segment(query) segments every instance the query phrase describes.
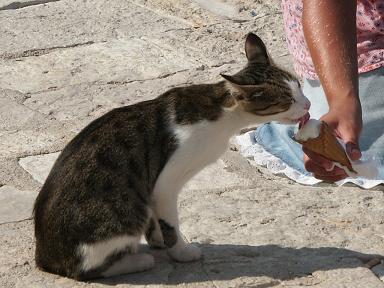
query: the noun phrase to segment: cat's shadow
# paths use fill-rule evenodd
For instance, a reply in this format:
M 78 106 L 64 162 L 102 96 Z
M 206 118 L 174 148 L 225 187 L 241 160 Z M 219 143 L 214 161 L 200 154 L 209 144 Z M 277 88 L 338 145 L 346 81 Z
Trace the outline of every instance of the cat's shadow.
M 347 249 L 330 247 L 310 248 L 292 248 L 273 245 L 256 246 L 220 244 L 200 244 L 205 256 L 200 261 L 189 263 L 176 263 L 170 260 L 164 250 L 154 250 L 150 252 L 155 256 L 156 266 L 152 269 L 144 272 L 105 279 L 99 279 L 91 281 L 108 285 L 113 285 L 125 283 L 134 284 L 167 284 L 194 283 L 209 281 L 219 281 L 232 280 L 241 277 L 251 277 L 266 276 L 278 280 L 287 280 L 299 277 L 305 277 L 317 271 L 325 271 L 361 267 L 366 262 L 377 257 L 384 258 L 380 255 L 366 254 Z

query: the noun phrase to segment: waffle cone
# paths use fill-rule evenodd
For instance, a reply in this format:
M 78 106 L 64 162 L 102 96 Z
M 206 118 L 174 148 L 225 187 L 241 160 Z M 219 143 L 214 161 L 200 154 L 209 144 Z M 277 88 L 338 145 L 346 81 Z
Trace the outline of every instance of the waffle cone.
M 340 163 L 342 165 L 348 168 L 351 172 L 355 172 L 347 155 L 344 149 L 337 139 L 332 130 L 327 123 L 323 122 L 322 123 L 319 136 L 315 138 L 309 139 L 305 141 L 297 141 L 309 150 L 319 154 L 328 159 L 334 162 Z

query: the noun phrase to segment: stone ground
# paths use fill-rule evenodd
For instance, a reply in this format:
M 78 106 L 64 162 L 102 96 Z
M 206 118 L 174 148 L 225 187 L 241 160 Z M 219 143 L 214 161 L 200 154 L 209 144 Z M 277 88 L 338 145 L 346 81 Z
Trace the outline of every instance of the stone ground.
M 0 287 L 107 287 L 113 285 L 121 287 L 159 287 L 168 286 L 191 287 L 356 287 L 375 288 L 384 287 L 384 267 L 382 263 L 370 269 L 365 263 L 384 254 L 384 196 L 382 187 L 367 191 L 352 187 L 341 188 L 332 186 L 304 187 L 270 174 L 261 167 L 254 167 L 236 151 L 235 145 L 216 163 L 206 169 L 187 185 L 180 198 L 181 228 L 187 240 L 198 243 L 204 252 L 204 258 L 196 263 L 183 264 L 171 262 L 164 251 L 153 251 L 157 264 L 151 271 L 88 283 L 81 283 L 37 270 L 34 263 L 34 241 L 31 209 L 34 199 L 58 153 L 70 139 L 88 123 L 112 108 L 152 98 L 174 86 L 217 81 L 220 73 L 233 73 L 244 64 L 243 42 L 246 32 L 254 31 L 263 38 L 276 62 L 291 70 L 291 60 L 284 41 L 280 1 L 158 0 L 107 1 L 87 0 L 0 0 L 0 243 Z

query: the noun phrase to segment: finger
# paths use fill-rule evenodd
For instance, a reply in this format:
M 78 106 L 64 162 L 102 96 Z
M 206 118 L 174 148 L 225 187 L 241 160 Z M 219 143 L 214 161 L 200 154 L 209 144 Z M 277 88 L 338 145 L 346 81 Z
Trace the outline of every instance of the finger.
M 318 175 L 314 175 L 315 178 L 321 180 L 326 181 L 324 182 L 333 183 L 344 179 L 348 176 L 346 175 L 340 175 L 330 176 Z
M 346 151 L 351 160 L 357 160 L 361 158 L 361 152 L 358 144 L 350 141 L 346 143 Z
M 314 152 L 303 147 L 303 152 L 314 162 L 319 166 L 320 166 L 327 170 L 333 170 L 331 169 L 335 166 L 334 165 L 331 161 L 317 153 Z
M 316 172 L 317 175 L 326 177 L 333 176 L 340 176 L 347 177 L 348 175 L 345 171 L 345 170 L 336 166 L 335 166 L 333 170 L 332 171 L 328 171 L 320 170 Z
M 317 163 L 308 159 L 305 163 L 305 169 L 310 172 L 311 172 L 316 175 L 323 177 L 323 178 L 335 176 L 341 176 L 345 178 L 347 176 L 346 172 L 342 169 L 338 167 L 333 167 L 335 168 L 331 171 L 329 171 L 325 170 L 322 166 L 317 165 Z
M 343 137 L 341 137 L 346 145 L 346 152 L 348 156 L 349 156 L 351 160 L 357 160 L 361 158 L 361 152 L 359 146 L 359 133 L 355 133 L 353 130 L 349 131 L 347 132 L 349 133 L 342 133 L 344 134 Z

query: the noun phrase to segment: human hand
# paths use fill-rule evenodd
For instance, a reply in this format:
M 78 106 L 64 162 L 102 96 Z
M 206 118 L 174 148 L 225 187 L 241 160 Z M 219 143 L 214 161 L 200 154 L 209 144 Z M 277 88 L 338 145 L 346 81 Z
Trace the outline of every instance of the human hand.
M 339 105 L 334 105 L 330 108 L 329 112 L 321 117 L 320 120 L 324 121 L 335 130 L 335 135 L 343 140 L 346 145 L 346 150 L 347 154 L 351 160 L 360 160 L 361 154 L 359 147 L 359 138 L 362 128 L 361 106 L 358 99 L 351 99 Z M 304 163 L 306 170 L 313 173 L 315 178 L 330 182 L 335 182 L 343 179 L 348 176 L 344 170 L 338 167 L 335 167 L 331 161 L 318 154 L 303 148 L 304 156 Z

